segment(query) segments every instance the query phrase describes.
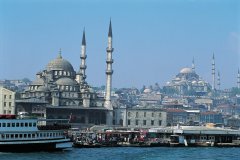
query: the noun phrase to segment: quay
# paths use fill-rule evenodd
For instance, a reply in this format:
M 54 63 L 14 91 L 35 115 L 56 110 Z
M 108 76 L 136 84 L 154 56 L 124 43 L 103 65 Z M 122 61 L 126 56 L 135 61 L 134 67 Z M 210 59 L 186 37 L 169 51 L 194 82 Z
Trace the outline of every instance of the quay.
M 108 129 L 96 131 L 75 131 L 73 139 L 73 147 L 86 148 L 109 147 L 171 147 L 240 147 L 240 130 L 236 130 L 224 128 L 209 126 L 175 126 L 173 127 L 153 128 L 141 130 L 130 130 Z

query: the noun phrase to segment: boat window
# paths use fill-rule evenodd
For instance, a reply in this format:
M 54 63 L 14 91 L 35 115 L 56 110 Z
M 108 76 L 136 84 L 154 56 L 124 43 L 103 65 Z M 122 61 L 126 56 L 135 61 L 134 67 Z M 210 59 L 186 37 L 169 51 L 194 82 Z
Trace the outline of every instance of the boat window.
M 36 123 L 33 123 L 33 127 L 36 127 Z
M 18 134 L 15 134 L 15 138 L 18 138 Z
M 6 127 L 6 123 L 2 123 L 4 124 L 1 126 Z
M 19 137 L 22 138 L 22 134 L 19 134 Z
M 5 137 L 4 133 L 3 135 L 2 133 L 1 138 L 4 139 Z
M 7 127 L 10 127 L 10 123 L 7 123 Z
M 47 137 L 49 137 L 49 133 L 47 133 Z
M 31 138 L 31 134 L 28 134 L 28 138 Z
M 24 138 L 27 138 L 27 134 L 24 134 Z
M 9 136 L 13 139 L 14 138 L 14 134 L 12 134 Z
M 15 123 L 12 123 L 12 127 L 15 127 Z
M 29 123 L 29 127 L 32 127 L 32 123 Z
M 52 137 L 52 133 L 50 133 L 50 137 Z
M 16 127 L 19 127 L 19 123 L 16 123 Z
M 6 139 L 9 139 L 9 134 L 6 134 Z
M 24 123 L 21 123 L 21 127 L 25 126 L 24 125 Z
M 25 123 L 25 127 L 28 127 L 28 123 Z
M 1 128 L 1 124 L 0 122 L 0 126 Z
M 42 133 L 40 133 L 39 136 L 42 137 Z

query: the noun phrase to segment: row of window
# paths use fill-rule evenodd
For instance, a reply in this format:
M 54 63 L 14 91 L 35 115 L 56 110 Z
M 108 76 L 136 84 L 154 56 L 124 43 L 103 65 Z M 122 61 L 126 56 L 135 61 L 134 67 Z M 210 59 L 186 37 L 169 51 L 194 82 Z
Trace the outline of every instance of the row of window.
M 35 123 L 30 123 L 24 122 L 26 123 L 20 122 L 22 123 L 16 122 L 18 123 L 0 123 L 0 127 L 36 127 L 36 123 L 34 122 Z
M 146 126 L 147 124 L 147 120 L 143 120 L 143 121 L 142 125 Z M 135 124 L 136 126 L 139 125 L 139 120 L 135 120 Z M 151 125 L 154 126 L 155 125 L 155 121 L 153 120 L 151 120 Z M 162 124 L 162 120 L 159 120 L 158 123 L 159 126 L 163 125 Z M 128 122 L 128 125 L 131 125 L 131 120 L 129 118 Z
M 60 75 L 61 76 L 62 75 L 69 76 L 76 75 L 72 72 L 60 71 L 54 71 L 54 75 L 56 76 Z
M 7 95 L 4 95 L 4 99 L 7 99 Z M 12 95 L 9 95 L 9 99 L 12 99 Z
M 63 85 L 58 85 L 58 89 L 66 91 L 78 91 L 79 90 L 77 86 L 73 86 Z
M 11 110 L 5 110 L 4 109 L 3 114 L 11 114 L 12 113 Z
M 18 139 L 27 138 L 32 138 L 47 137 L 49 138 L 54 137 L 63 136 L 63 133 L 61 132 L 57 132 L 55 133 L 41 133 L 25 134 L 1 134 L 0 138 L 3 139 L 16 139 L 20 138 Z
M 135 115 L 136 118 L 140 117 L 139 116 L 139 112 L 136 112 Z M 152 117 L 154 117 L 157 113 L 153 112 L 151 114 Z M 131 117 L 132 115 L 132 113 L 130 112 L 128 112 L 128 117 Z M 144 112 L 143 116 L 146 117 L 147 116 L 147 112 Z M 160 118 L 162 115 L 162 113 L 158 113 L 158 115 Z
M 8 102 L 8 106 L 11 107 L 12 106 L 12 102 Z M 4 107 L 7 107 L 7 102 L 4 102 Z

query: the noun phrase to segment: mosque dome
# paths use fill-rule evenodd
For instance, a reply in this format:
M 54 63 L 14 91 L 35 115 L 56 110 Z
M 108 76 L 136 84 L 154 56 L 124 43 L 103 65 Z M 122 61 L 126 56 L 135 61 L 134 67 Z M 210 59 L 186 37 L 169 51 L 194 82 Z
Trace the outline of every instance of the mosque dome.
M 45 86 L 41 86 L 39 87 L 38 87 L 37 91 L 41 92 L 45 92 L 50 90 Z
M 152 92 L 151 89 L 147 88 L 142 92 L 147 93 L 151 93 Z
M 43 85 L 44 84 L 44 80 L 41 78 L 37 78 L 36 80 L 31 83 L 31 85 Z
M 58 85 L 62 85 L 65 86 L 63 85 L 74 86 L 79 84 L 74 80 L 70 78 L 64 77 L 65 78 L 61 78 L 56 81 L 56 84 Z
M 63 70 L 69 72 L 74 72 L 74 70 L 71 64 L 66 60 L 62 58 L 61 54 L 59 54 L 59 56 L 55 59 L 49 62 L 46 68 L 47 71 L 56 70 Z
M 190 68 L 184 68 L 180 70 L 180 73 L 185 74 L 193 73 L 192 69 Z

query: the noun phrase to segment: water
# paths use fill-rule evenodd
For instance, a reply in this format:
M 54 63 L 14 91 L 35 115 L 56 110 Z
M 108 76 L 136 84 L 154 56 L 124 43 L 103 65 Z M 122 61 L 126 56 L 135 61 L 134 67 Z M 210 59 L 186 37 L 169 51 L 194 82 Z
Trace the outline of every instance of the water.
M 69 160 L 73 159 L 75 160 L 79 159 L 86 160 L 109 160 L 107 159 L 114 160 L 194 160 L 240 160 L 240 148 L 185 148 L 164 148 L 166 147 L 146 148 L 114 147 L 116 148 L 85 148 L 87 149 L 79 148 L 74 148 L 70 151 L 57 152 L 53 152 L 47 153 L 49 152 L 27 153 L 0 153 L 0 159 L 3 160 L 49 160 L 47 159 L 56 160 L 62 159 Z

